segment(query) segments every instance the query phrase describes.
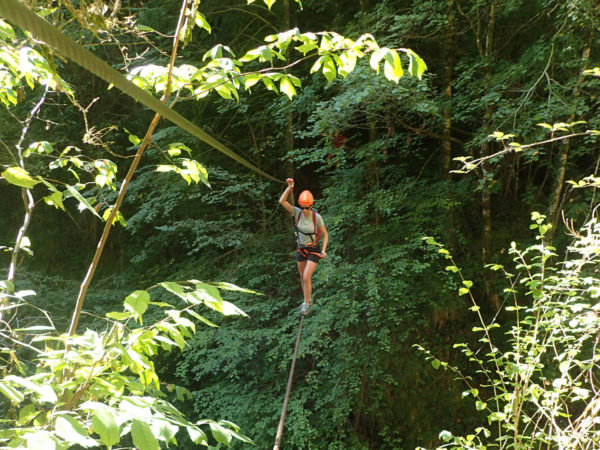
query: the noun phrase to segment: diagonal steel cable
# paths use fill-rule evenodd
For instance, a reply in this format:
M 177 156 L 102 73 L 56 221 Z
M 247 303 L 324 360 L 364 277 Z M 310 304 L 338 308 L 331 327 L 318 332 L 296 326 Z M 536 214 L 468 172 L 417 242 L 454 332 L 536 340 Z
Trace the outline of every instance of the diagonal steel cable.
M 105 81 L 113 85 L 123 92 L 207 144 L 239 163 L 264 177 L 276 182 L 283 183 L 285 181 L 277 179 L 237 154 L 219 141 L 164 104 L 159 100 L 124 77 L 121 73 L 62 33 L 51 24 L 34 13 L 25 5 L 17 0 L 0 0 L 0 15 L 29 32 L 38 39 L 57 50 L 71 60 Z

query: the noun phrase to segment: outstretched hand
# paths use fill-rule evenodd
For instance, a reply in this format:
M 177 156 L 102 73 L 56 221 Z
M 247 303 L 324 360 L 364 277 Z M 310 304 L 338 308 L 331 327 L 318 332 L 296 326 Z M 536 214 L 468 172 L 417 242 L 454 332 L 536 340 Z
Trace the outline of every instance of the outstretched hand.
M 286 182 L 288 185 L 288 187 L 292 187 L 294 186 L 294 182 L 293 178 L 288 178 L 287 177 Z

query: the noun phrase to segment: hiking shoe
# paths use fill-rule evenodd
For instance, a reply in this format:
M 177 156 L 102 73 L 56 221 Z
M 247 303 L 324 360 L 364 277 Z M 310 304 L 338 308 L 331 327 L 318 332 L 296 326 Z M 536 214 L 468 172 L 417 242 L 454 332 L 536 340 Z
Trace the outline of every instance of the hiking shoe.
M 313 303 L 307 303 L 303 301 L 299 309 L 300 315 L 305 315 L 307 314 L 309 309 L 312 304 Z

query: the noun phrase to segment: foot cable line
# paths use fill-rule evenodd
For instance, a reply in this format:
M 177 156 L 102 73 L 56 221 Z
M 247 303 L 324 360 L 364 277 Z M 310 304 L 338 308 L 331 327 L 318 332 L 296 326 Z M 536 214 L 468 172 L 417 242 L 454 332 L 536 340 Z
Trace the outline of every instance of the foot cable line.
M 302 314 L 300 322 L 295 348 L 290 371 L 285 396 L 278 428 L 274 446 L 272 450 L 279 450 L 285 422 L 288 404 L 290 396 L 297 356 L 299 344 L 301 337 L 304 318 Z
M 39 40 L 56 49 L 74 62 L 134 99 L 225 155 L 260 175 L 273 181 L 280 183 L 285 182 L 272 176 L 239 155 L 222 143 L 189 121 L 180 114 L 163 103 L 148 92 L 134 84 L 119 72 L 89 51 L 62 33 L 50 23 L 43 19 L 18 0 L 0 0 L 0 15 L 27 31 Z

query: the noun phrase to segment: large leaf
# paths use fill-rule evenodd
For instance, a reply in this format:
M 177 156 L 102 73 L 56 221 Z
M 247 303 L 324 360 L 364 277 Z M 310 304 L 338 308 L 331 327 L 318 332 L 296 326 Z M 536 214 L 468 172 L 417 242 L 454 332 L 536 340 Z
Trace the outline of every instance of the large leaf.
M 170 422 L 166 420 L 158 419 L 154 419 L 151 424 L 151 429 L 154 435 L 160 440 L 168 443 L 172 441 L 179 430 L 179 427 Z
M 87 448 L 99 446 L 99 442 L 89 436 L 85 428 L 73 417 L 66 415 L 57 416 L 55 427 L 55 431 L 57 435 L 66 441 Z
M 212 421 L 209 425 L 213 436 L 216 441 L 225 445 L 230 447 L 230 443 L 232 439 L 231 431 L 217 423 L 212 423 Z
M 109 447 L 116 444 L 120 441 L 120 437 L 119 428 L 111 411 L 107 408 L 100 408 L 94 411 L 92 421 L 92 431 L 98 434 L 103 444 Z
M 204 283 L 196 283 L 194 292 L 190 296 L 191 298 L 203 301 L 205 305 L 225 315 L 239 315 L 248 316 L 245 312 L 231 303 L 223 300 L 218 289 L 214 286 Z
M 5 21 L 0 19 L 0 38 L 4 39 L 11 40 L 15 39 L 16 36 L 14 31 L 12 27 L 6 22 Z
M 24 168 L 16 167 L 10 167 L 3 171 L 0 175 L 9 183 L 21 187 L 30 189 L 36 185 L 41 182 L 41 181 L 32 177 Z
M 39 430 L 33 433 L 24 434 L 24 438 L 27 443 L 27 449 L 36 450 L 55 450 L 57 446 L 56 438 L 49 432 L 44 430 Z
M 147 291 L 143 290 L 137 290 L 127 296 L 124 302 L 125 309 L 133 313 L 138 317 L 142 316 L 146 310 L 150 301 L 150 297 Z
M 159 450 L 159 445 L 157 440 L 153 434 L 148 424 L 135 418 L 132 422 L 131 433 L 134 445 L 138 448 L 142 450 Z
M 44 384 L 39 384 L 25 378 L 10 375 L 4 378 L 4 381 L 21 386 L 34 392 L 39 395 L 40 402 L 46 402 L 54 404 L 58 401 L 58 397 L 50 385 Z
M 207 446 L 208 444 L 206 436 L 204 432 L 197 427 L 193 426 L 188 426 L 187 429 L 190 438 L 194 444 Z

